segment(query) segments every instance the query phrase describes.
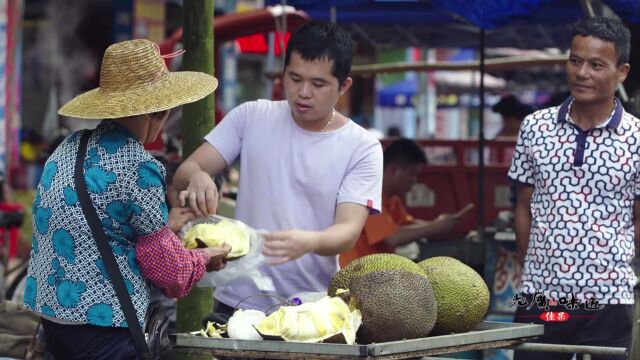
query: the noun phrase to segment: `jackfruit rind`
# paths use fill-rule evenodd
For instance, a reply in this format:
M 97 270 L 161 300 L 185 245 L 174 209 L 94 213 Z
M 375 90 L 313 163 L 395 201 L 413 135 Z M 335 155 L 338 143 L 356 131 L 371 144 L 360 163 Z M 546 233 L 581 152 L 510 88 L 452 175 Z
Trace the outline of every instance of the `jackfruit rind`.
M 345 302 L 339 298 L 333 297 L 325 297 L 317 301 L 306 303 L 296 306 L 283 306 L 256 325 L 256 329 L 265 339 L 272 338 L 278 338 L 288 341 L 316 343 L 329 339 L 335 339 L 337 335 L 341 335 L 347 344 L 354 344 L 357 330 L 361 323 L 362 319 L 360 312 L 356 310 L 351 311 Z
M 410 259 L 394 254 L 386 253 L 368 255 L 357 259 L 351 262 L 346 266 L 335 274 L 330 283 L 328 289 L 328 296 L 335 296 L 338 289 L 348 289 L 351 279 L 368 273 L 383 270 L 391 270 L 400 269 L 423 276 L 426 276 L 423 270 L 415 263 Z
M 227 257 L 231 259 L 240 257 L 245 255 L 249 252 L 250 244 L 250 233 L 240 225 L 228 219 L 224 219 L 216 224 L 208 223 L 197 224 L 190 229 L 183 238 L 183 242 L 186 248 L 191 249 L 197 248 L 196 238 L 204 243 L 209 247 L 220 247 L 225 243 L 231 246 L 231 251 Z
M 440 256 L 431 258 L 421 261 L 418 265 L 423 268 L 432 285 L 438 308 L 438 317 L 432 334 L 436 335 L 467 332 L 475 327 L 484 317 L 488 309 L 490 301 L 490 295 L 488 287 L 482 277 L 472 268 L 456 259 L 449 257 Z
M 424 276 L 402 270 L 381 270 L 353 278 L 349 286 L 352 300 L 355 306 L 362 313 L 362 324 L 357 334 L 358 343 L 386 342 L 427 337 L 432 330 L 436 322 L 438 309 L 432 288 L 428 280 Z

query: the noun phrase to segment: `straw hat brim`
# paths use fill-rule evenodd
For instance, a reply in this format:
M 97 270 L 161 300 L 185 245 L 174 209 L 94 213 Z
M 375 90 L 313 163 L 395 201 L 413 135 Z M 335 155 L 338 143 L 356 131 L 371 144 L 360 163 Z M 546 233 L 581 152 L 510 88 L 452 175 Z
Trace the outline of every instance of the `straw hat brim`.
M 208 74 L 198 72 L 181 71 L 166 73 L 157 81 L 144 87 L 120 92 L 108 91 L 98 88 L 89 91 L 78 96 L 61 107 L 58 112 L 60 115 L 87 119 L 110 119 L 151 113 L 169 109 L 199 100 L 210 94 L 217 88 L 218 82 L 216 78 Z

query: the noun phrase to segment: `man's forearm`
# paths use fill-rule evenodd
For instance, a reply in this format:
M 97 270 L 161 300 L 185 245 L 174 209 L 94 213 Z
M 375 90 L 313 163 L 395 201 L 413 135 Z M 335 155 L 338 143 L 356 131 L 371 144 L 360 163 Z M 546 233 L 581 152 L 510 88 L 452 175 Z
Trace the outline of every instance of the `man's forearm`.
M 519 261 L 523 264 L 529 243 L 530 232 L 531 228 L 531 216 L 529 211 L 524 209 L 518 210 L 517 208 L 516 211 L 514 221 L 514 228 L 516 239 L 517 253 Z
M 640 224 L 637 220 L 634 224 L 634 240 L 635 246 L 636 256 L 640 256 Z
M 634 201 L 633 209 L 634 219 L 634 238 L 635 242 L 636 256 L 638 256 L 638 251 L 640 251 L 640 201 L 636 200 L 637 201 Z
M 435 235 L 440 233 L 440 230 L 435 222 L 421 222 L 414 224 L 404 225 L 397 228 L 395 232 L 386 238 L 384 241 L 387 246 L 394 247 L 405 245 L 421 238 Z
M 333 225 L 322 231 L 316 232 L 312 246 L 311 252 L 324 256 L 330 256 L 337 255 L 352 248 L 358 239 L 361 229 L 357 229 L 354 225 L 346 223 L 339 223 Z

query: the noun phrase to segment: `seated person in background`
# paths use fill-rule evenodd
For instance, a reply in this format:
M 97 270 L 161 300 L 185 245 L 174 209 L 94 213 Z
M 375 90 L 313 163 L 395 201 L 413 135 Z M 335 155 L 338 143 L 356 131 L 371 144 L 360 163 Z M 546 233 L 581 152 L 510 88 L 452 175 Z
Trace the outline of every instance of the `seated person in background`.
M 376 253 L 393 253 L 396 247 L 408 244 L 421 238 L 445 234 L 452 231 L 472 207 L 470 204 L 457 214 L 442 214 L 432 221 L 426 221 L 419 219 L 414 219 L 407 211 L 403 204 L 401 199 L 417 181 L 418 174 L 427 162 L 424 151 L 415 141 L 404 138 L 400 138 L 388 146 L 383 155 L 384 161 L 382 196 L 382 213 L 378 216 L 369 216 L 358 240 L 354 247 L 340 255 L 340 264 L 342 268 L 352 261 L 363 256 Z
M 505 95 L 491 109 L 496 113 L 498 113 L 502 116 L 503 126 L 499 133 L 495 136 L 497 140 L 516 140 L 517 138 L 521 123 L 527 115 L 533 112 L 533 108 L 529 105 L 522 103 L 518 98 L 513 95 Z

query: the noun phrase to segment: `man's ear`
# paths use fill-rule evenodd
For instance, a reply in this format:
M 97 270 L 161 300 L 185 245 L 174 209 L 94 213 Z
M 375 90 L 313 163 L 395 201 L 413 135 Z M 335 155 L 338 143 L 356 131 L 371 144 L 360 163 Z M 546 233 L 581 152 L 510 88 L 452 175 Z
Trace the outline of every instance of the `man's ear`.
M 339 88 L 339 92 L 341 96 L 342 95 L 349 89 L 352 84 L 353 81 L 351 77 L 347 77 L 340 86 Z
M 628 63 L 624 63 L 626 64 L 619 65 L 617 70 L 618 72 L 618 83 L 620 84 L 624 82 L 627 76 L 630 69 L 630 64 Z

